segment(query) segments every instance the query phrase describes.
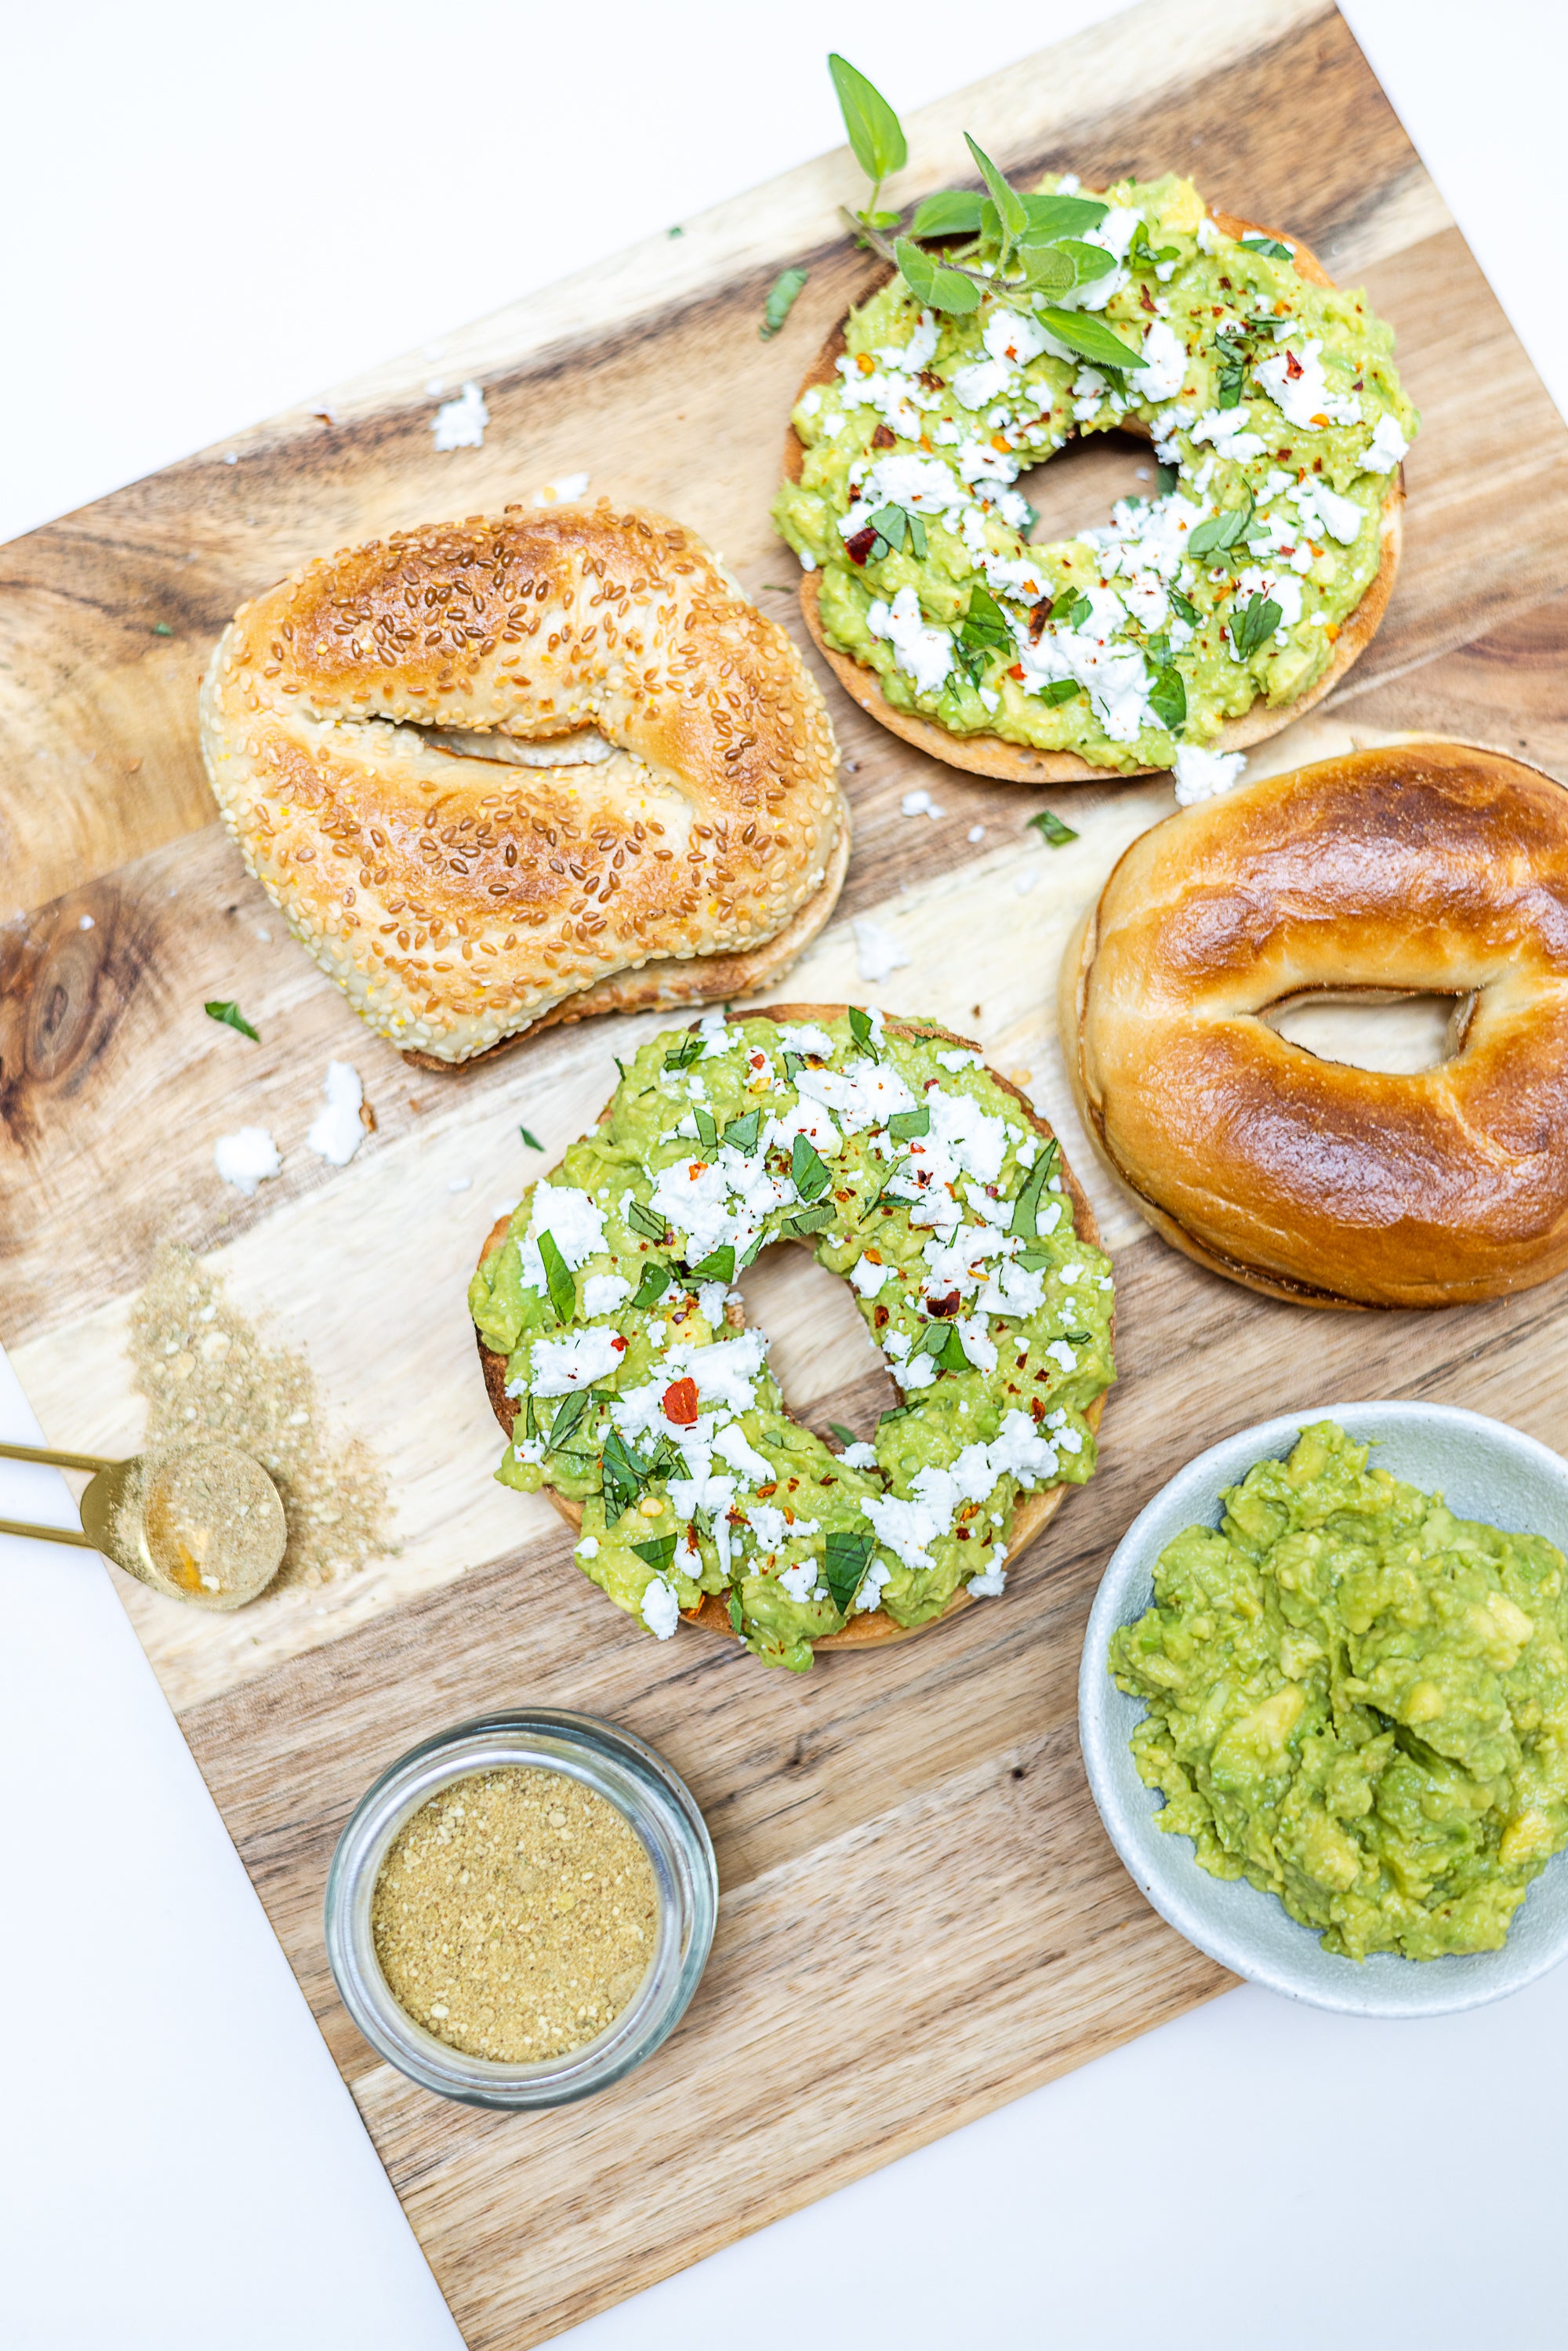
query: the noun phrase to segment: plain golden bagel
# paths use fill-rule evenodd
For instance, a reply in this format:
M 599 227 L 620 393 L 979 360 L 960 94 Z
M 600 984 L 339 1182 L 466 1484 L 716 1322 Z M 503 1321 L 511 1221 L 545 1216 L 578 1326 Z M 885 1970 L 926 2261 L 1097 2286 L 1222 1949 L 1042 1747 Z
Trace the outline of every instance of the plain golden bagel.
M 1161 772 L 1151 768 L 1123 770 L 1095 764 L 1072 752 L 1042 750 L 982 733 L 958 736 L 917 713 L 901 711 L 884 698 L 876 672 L 828 643 L 819 614 L 820 577 L 810 573 L 801 578 L 799 593 L 802 614 L 814 643 L 850 698 L 870 716 L 909 745 L 953 767 L 996 779 L 1039 785 L 1118 781 L 1127 774 Z M 1404 473 L 1401 465 L 1392 474 L 1384 504 L 1379 568 L 1353 612 L 1343 621 L 1328 666 L 1310 688 L 1290 704 L 1272 708 L 1260 700 L 1244 714 L 1225 723 L 1208 748 L 1219 753 L 1248 750 L 1301 717 L 1333 690 L 1368 646 L 1381 623 L 1398 572 L 1402 549 Z M 796 400 L 814 384 L 831 382 L 846 346 L 841 321 L 801 382 Z M 1334 284 L 1310 249 L 1294 239 L 1294 267 L 1307 282 L 1325 288 Z M 1228 236 L 1280 234 L 1217 209 L 1209 215 Z M 792 426 L 786 434 L 784 469 L 789 482 L 800 480 L 805 451 Z M 867 287 L 862 301 L 888 281 L 889 272 Z M 1146 436 L 1146 429 L 1133 419 L 1123 429 Z
M 204 756 L 224 821 L 292 930 L 370 1025 L 422 1064 L 448 1069 L 562 1019 L 721 999 L 753 989 L 786 967 L 829 917 L 848 861 L 849 829 L 832 732 L 820 692 L 784 631 L 756 610 L 697 538 L 666 517 L 599 504 L 437 524 L 317 559 L 239 611 L 215 648 L 200 700 Z
M 854 1616 L 841 1631 L 814 1639 L 815 1652 L 882 1645 L 923 1632 L 970 1604 L 967 1591 L 960 1589 L 941 1616 L 912 1628 L 899 1625 L 880 1607 Z M 1060 1508 L 1069 1489 L 1060 1485 L 1019 1497 L 1006 1562 L 1009 1568 L 1035 1541 Z M 518 1405 L 506 1392 L 507 1360 L 476 1340 L 486 1392 L 497 1422 L 509 1441 Z M 1057 1143 L 1059 1172 L 1072 1205 L 1075 1230 L 1082 1239 L 1098 1248 L 1099 1231 L 1091 1205 Z M 842 1005 L 784 1004 L 747 1008 L 746 1016 L 794 1023 L 833 1019 L 844 1014 Z M 684 1620 L 733 1642 L 734 1633 L 724 1600 L 709 1593 Z M 885 1024 L 891 1033 L 914 1034 L 978 1052 L 973 1042 L 928 1022 L 904 1022 L 889 1015 Z M 993 1070 L 995 1082 L 1018 1101 L 1041 1140 L 1054 1140 L 1054 1132 L 1016 1088 Z M 547 1485 L 544 1494 L 575 1533 L 581 1526 L 581 1506 Z M 478 1259 L 481 1266 L 506 1239 L 510 1219 L 503 1216 L 487 1233 Z M 1082 1416 L 1098 1431 L 1103 1396 L 1095 1398 Z M 733 1303 L 727 1311 L 732 1330 L 744 1328 L 743 1310 Z
M 1159 1232 L 1202 1265 L 1267 1295 L 1324 1308 L 1428 1307 L 1488 1299 L 1537 1284 L 1568 1268 L 1568 791 L 1549 777 L 1500 752 L 1443 740 L 1410 740 L 1269 778 L 1166 818 L 1127 850 L 1068 946 L 1058 1004 L 1067 1066 L 1083 1122 L 1108 1166 Z M 1280 1036 L 1260 1016 L 1294 999 L 1432 992 L 1455 998 L 1450 1057 L 1415 1075 L 1375 1071 L 1322 1059 Z

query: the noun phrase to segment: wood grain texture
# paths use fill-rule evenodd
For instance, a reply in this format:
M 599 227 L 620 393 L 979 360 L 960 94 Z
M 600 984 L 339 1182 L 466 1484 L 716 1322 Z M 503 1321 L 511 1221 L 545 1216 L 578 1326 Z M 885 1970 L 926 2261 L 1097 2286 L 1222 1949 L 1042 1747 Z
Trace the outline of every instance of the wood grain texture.
M 1041 793 L 957 775 L 896 743 L 826 682 L 855 813 L 855 850 L 839 913 L 787 983 L 796 998 L 875 1000 L 970 1033 L 1061 1130 L 1118 1266 L 1122 1381 L 1108 1401 L 1102 1475 L 1070 1500 L 996 1604 L 967 1609 L 922 1641 L 775 1676 L 695 1633 L 655 1646 L 576 1573 L 554 1513 L 491 1482 L 497 1447 L 463 1299 L 467 1272 L 493 1216 L 596 1114 L 612 1062 L 660 1022 L 618 1019 L 542 1034 L 507 1059 L 448 1078 L 409 1071 L 296 949 L 214 820 L 195 752 L 195 684 L 235 603 L 312 553 L 399 525 L 487 508 L 570 470 L 681 516 L 718 547 L 766 608 L 797 630 L 790 568 L 766 519 L 785 415 L 807 358 L 872 271 L 839 238 L 832 208 L 858 188 L 841 152 L 451 340 L 443 371 L 480 377 L 493 419 L 483 450 L 435 455 L 418 358 L 254 432 L 3 550 L 0 854 L 13 919 L 0 935 L 0 1194 L 4 1337 L 53 1441 L 130 1447 L 141 1426 L 122 1353 L 127 1308 L 162 1237 L 210 1252 L 245 1308 L 308 1354 L 333 1406 L 372 1436 L 397 1469 L 399 1554 L 367 1574 L 213 1621 L 126 1584 L 125 1602 L 471 2346 L 513 2351 L 1221 1989 L 1226 1980 L 1149 1913 L 1103 1837 L 1082 1781 L 1073 1720 L 1077 1649 L 1097 1575 L 1127 1520 L 1195 1449 L 1256 1418 L 1357 1395 L 1427 1395 L 1498 1413 L 1551 1444 L 1568 1443 L 1568 1352 L 1556 1283 L 1511 1301 L 1417 1316 L 1314 1319 L 1216 1280 L 1160 1246 L 1095 1170 L 1069 1102 L 1051 1006 L 1061 946 L 1126 843 L 1172 804 L 1159 779 L 1085 785 L 1057 799 L 1082 838 L 1053 852 L 1023 829 Z M 1390 319 L 1424 429 L 1409 457 L 1405 565 L 1381 634 L 1341 690 L 1253 757 L 1252 774 L 1420 730 L 1492 742 L 1568 778 L 1568 437 L 1339 17 L 1312 0 L 1160 0 L 916 118 L 902 198 L 947 181 L 964 127 L 1017 170 L 1192 171 L 1212 204 L 1289 225 Z M 652 1738 L 689 1779 L 713 1827 L 724 1894 L 712 1967 L 683 2028 L 645 2070 L 600 2101 L 521 2124 L 443 2105 L 379 2065 L 337 2003 L 321 1946 L 320 1899 L 331 1844 L 369 1778 L 423 1732 L 517 1699 L 593 1708 Z M 841 1285 L 771 1250 L 745 1279 L 795 1409 L 868 1428 L 890 1391 Z M 350 1168 L 331 1171 L 303 1147 L 329 1055 L 360 1069 L 378 1124 Z M 1101 515 L 1145 454 L 1115 442 L 1052 463 L 1041 525 L 1052 536 Z M 216 1183 L 213 1138 L 252 1121 L 273 1128 L 286 1166 L 250 1203 Z M 873 915 L 910 958 L 881 988 L 859 980 L 852 922 Z M 811 276 L 783 334 L 756 333 L 767 285 L 791 260 Z M 257 1046 L 204 1019 L 206 997 L 236 998 L 262 1033 Z M 901 815 L 921 786 L 939 816 Z

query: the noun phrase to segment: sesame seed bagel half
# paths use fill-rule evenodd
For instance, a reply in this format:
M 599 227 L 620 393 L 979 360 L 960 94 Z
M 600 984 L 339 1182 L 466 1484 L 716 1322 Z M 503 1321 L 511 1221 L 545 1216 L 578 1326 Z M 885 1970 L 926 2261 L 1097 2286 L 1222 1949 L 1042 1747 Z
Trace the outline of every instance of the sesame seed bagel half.
M 800 580 L 800 601 L 805 622 L 818 649 L 852 700 L 875 720 L 906 743 L 956 768 L 996 779 L 1039 785 L 1114 781 L 1127 775 L 1165 772 L 1152 768 L 1124 769 L 1087 760 L 1074 752 L 1044 750 L 982 732 L 959 736 L 918 713 L 902 711 L 883 697 L 877 672 L 828 643 L 820 612 L 821 575 L 808 572 Z M 1260 699 L 1244 713 L 1225 722 L 1207 749 L 1218 753 L 1245 751 L 1292 724 L 1328 695 L 1364 653 L 1381 624 L 1396 578 L 1402 551 L 1404 469 L 1399 465 L 1391 475 L 1382 510 L 1379 569 L 1340 628 L 1330 662 L 1310 688 L 1292 701 L 1274 707 Z M 814 385 L 832 382 L 847 346 L 841 320 L 802 381 L 796 401 Z M 1294 267 L 1306 283 L 1330 289 L 1334 284 L 1310 249 L 1292 238 Z M 1226 236 L 1278 236 L 1280 233 L 1217 210 L 1209 215 Z M 801 479 L 805 450 L 791 425 L 786 435 L 785 473 L 792 484 Z M 1145 439 L 1151 436 L 1142 421 L 1129 417 L 1119 429 Z M 867 289 L 866 299 L 892 278 L 890 272 Z
M 200 696 L 203 752 L 224 822 L 296 935 L 371 1027 L 422 1066 L 446 1070 L 511 1044 L 536 1029 L 595 1013 L 722 1000 L 774 978 L 822 927 L 837 898 L 850 848 L 836 746 L 821 695 L 786 632 L 755 608 L 695 534 L 662 516 L 602 502 L 435 524 L 316 559 L 241 609 L 217 644 Z
M 841 1630 L 813 1639 L 812 1653 L 882 1645 L 927 1630 L 971 1603 L 967 1590 L 958 1590 L 941 1614 L 915 1626 L 899 1625 L 882 1607 L 854 1614 Z M 1035 1492 L 1021 1492 L 1016 1503 L 1006 1563 L 1009 1569 L 1033 1544 L 1058 1511 L 1069 1489 L 1063 1483 Z M 506 1392 L 507 1360 L 476 1338 L 487 1395 L 498 1424 L 510 1440 L 517 1406 Z M 801 1024 L 841 1019 L 847 1008 L 841 1004 L 780 1004 L 748 1008 L 731 1019 L 765 1018 L 782 1023 Z M 1072 1208 L 1075 1233 L 1097 1249 L 1100 1232 L 1089 1200 L 1069 1165 L 1058 1142 L 1058 1168 Z M 683 1620 L 732 1642 L 736 1638 L 724 1599 L 710 1593 Z M 928 1040 L 978 1052 L 973 1041 L 930 1022 L 901 1020 L 888 1014 L 884 1023 L 889 1033 Z M 1051 1125 L 1034 1111 L 1025 1095 L 987 1064 L 994 1082 L 1019 1102 L 1033 1129 L 1043 1141 L 1057 1140 Z M 574 1531 L 581 1527 L 582 1505 L 546 1486 L 548 1499 Z M 478 1259 L 481 1265 L 505 1242 L 511 1219 L 502 1217 L 487 1233 Z M 737 1301 L 727 1306 L 726 1318 L 732 1332 L 745 1328 L 744 1310 Z M 1082 1416 L 1097 1433 L 1103 1415 L 1103 1395 L 1088 1405 Z

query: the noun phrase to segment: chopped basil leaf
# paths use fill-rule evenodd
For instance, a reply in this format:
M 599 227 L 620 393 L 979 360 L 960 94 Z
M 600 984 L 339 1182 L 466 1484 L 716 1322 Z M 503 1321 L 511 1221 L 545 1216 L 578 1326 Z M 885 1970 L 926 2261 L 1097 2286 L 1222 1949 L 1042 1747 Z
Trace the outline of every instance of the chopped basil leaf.
M 926 1322 L 913 1350 L 913 1356 L 925 1354 L 932 1357 L 939 1369 L 955 1372 L 967 1369 L 968 1365 L 956 1326 L 950 1322 L 932 1320 Z
M 829 1429 L 844 1446 L 850 1446 L 858 1442 L 853 1431 L 841 1424 L 830 1421 Z
M 747 1155 L 757 1149 L 760 1133 L 762 1113 L 760 1107 L 755 1107 L 749 1112 L 729 1122 L 725 1128 L 722 1140 L 725 1144 Z
M 736 1251 L 733 1245 L 725 1244 L 715 1249 L 698 1264 L 688 1269 L 694 1280 L 720 1280 L 727 1283 L 733 1280 L 736 1270 Z
M 1180 476 L 1179 466 L 1161 461 L 1156 464 L 1156 486 L 1158 495 L 1163 497 L 1170 495 L 1176 488 Z
M 651 1472 L 651 1465 L 612 1426 L 606 1437 L 602 1457 L 602 1473 L 607 1524 L 612 1523 L 636 1502 Z
M 1185 726 L 1187 709 L 1186 687 L 1180 673 L 1174 664 L 1156 665 L 1150 686 L 1148 699 L 1151 711 L 1161 726 L 1169 733 L 1176 734 Z
M 657 1262 L 649 1262 L 643 1266 L 637 1290 L 630 1301 L 633 1309 L 645 1310 L 654 1304 L 670 1286 L 673 1277 L 669 1266 Z
M 1244 507 L 1229 508 L 1196 527 L 1187 538 L 1186 552 L 1195 561 L 1228 549 L 1244 538 L 1255 514 L 1255 501 L 1249 490 Z
M 527 1146 L 533 1150 L 542 1152 L 545 1147 L 526 1125 L 520 1125 L 518 1130 L 520 1137 Z
M 209 1000 L 204 1005 L 206 1015 L 214 1020 L 232 1029 L 252 1041 L 260 1041 L 258 1032 L 242 1014 L 236 1002 L 230 1000 Z
M 872 1560 L 875 1541 L 871 1533 L 844 1530 L 831 1530 L 825 1538 L 823 1580 L 841 1618 L 847 1619 Z
M 822 1229 L 831 1223 L 833 1216 L 832 1204 L 822 1202 L 794 1212 L 785 1219 L 779 1229 L 780 1238 L 799 1238 Z
M 628 1202 L 624 1219 L 630 1228 L 650 1239 L 663 1242 L 665 1235 L 665 1224 L 664 1219 L 647 1205 L 633 1198 Z
M 1291 247 L 1277 239 L 1264 235 L 1242 236 L 1239 241 L 1244 249 L 1280 260 L 1293 261 L 1294 255 Z
M 854 1041 L 861 1050 L 875 1055 L 875 1046 L 872 1021 L 868 1013 L 861 1008 L 851 1006 L 847 1012 L 848 1023 Z
M 695 1107 L 694 1111 L 694 1120 L 697 1129 L 699 1140 L 706 1150 L 711 1154 L 718 1149 L 719 1136 L 717 1125 L 710 1112 L 703 1107 Z
M 1075 630 L 1079 629 L 1092 617 L 1092 606 L 1091 599 L 1087 595 L 1080 594 L 1070 608 L 1068 615 L 1070 625 Z
M 1271 599 L 1265 599 L 1260 592 L 1255 592 L 1240 613 L 1230 624 L 1232 640 L 1238 653 L 1245 659 L 1260 648 L 1278 628 L 1282 617 L 1281 608 Z
M 569 1394 L 563 1400 L 554 1417 L 547 1442 L 549 1450 L 559 1450 L 581 1421 L 591 1400 L 591 1390 L 584 1388 Z
M 1039 1211 L 1042 1196 L 1059 1154 L 1058 1144 L 1053 1137 L 1046 1145 L 1028 1173 L 1023 1185 L 1016 1197 L 1009 1229 L 1011 1235 L 1028 1240 L 1037 1238 Z
M 1051 846 L 1063 845 L 1079 838 L 1079 834 L 1070 827 L 1052 810 L 1046 809 L 1039 811 L 1028 820 L 1028 828 L 1037 830 Z
M 664 1065 L 666 1071 L 680 1071 L 690 1067 L 704 1052 L 704 1040 L 699 1032 L 689 1032 L 683 1036 L 675 1047 L 665 1053 Z
M 530 1390 L 526 1398 L 525 1408 L 525 1437 L 529 1440 L 537 1439 L 538 1433 L 534 1397 Z
M 922 1104 L 910 1111 L 894 1113 L 888 1120 L 888 1132 L 894 1139 L 905 1141 L 927 1134 L 930 1130 L 930 1112 L 928 1104 Z
M 727 1606 L 733 1630 L 737 1637 L 743 1637 L 743 1614 L 741 1603 L 737 1593 L 732 1589 L 727 1595 Z
M 547 1280 L 549 1296 L 558 1319 L 563 1325 L 573 1321 L 576 1309 L 576 1295 L 574 1280 L 552 1236 L 547 1231 L 539 1235 L 538 1244 Z
M 660 1574 L 667 1574 L 672 1568 L 677 1538 L 672 1534 L 641 1543 L 632 1544 L 631 1548 L 636 1555 L 643 1559 Z
M 1076 678 L 1067 677 L 1052 681 L 1041 689 L 1037 698 L 1048 706 L 1058 706 L 1071 699 L 1082 690 Z
M 795 302 L 807 281 L 808 272 L 799 267 L 790 267 L 783 271 L 774 282 L 766 301 L 763 323 L 759 329 L 759 339 L 771 340 L 782 329 Z
M 1197 609 L 1184 593 L 1173 587 L 1167 590 L 1169 603 L 1179 617 L 1190 626 L 1197 626 L 1200 618 Z
M 791 1176 L 800 1198 L 807 1203 L 817 1199 L 830 1181 L 830 1171 L 808 1137 L 798 1133 L 793 1139 L 791 1149 Z

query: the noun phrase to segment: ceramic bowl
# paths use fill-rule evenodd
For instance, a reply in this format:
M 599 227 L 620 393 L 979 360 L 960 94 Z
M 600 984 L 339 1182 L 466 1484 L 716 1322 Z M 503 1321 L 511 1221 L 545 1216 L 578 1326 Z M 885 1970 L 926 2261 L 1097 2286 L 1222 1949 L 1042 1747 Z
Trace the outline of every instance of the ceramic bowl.
M 1134 1520 L 1110 1561 L 1090 1617 L 1080 1677 L 1080 1735 L 1090 1784 L 1104 1825 L 1127 1869 L 1152 1906 L 1188 1940 L 1235 1973 L 1315 2006 L 1370 2017 L 1428 2016 L 1480 2006 L 1520 1989 L 1568 1957 L 1568 1852 L 1555 1857 L 1530 1888 L 1500 1951 L 1418 1961 L 1382 1954 L 1359 1962 L 1324 1951 L 1315 1932 L 1292 1921 L 1274 1895 L 1216 1877 L 1197 1866 L 1191 1839 L 1157 1828 L 1163 1798 L 1145 1786 L 1134 1769 L 1128 1740 L 1145 1707 L 1118 1689 L 1107 1667 L 1108 1643 L 1115 1629 L 1136 1620 L 1152 1602 L 1154 1563 L 1166 1544 L 1188 1524 L 1219 1525 L 1221 1489 L 1239 1483 L 1256 1461 L 1287 1456 L 1304 1425 L 1331 1418 L 1359 1442 L 1373 1442 L 1372 1464 L 1443 1497 L 1458 1515 L 1543 1536 L 1568 1553 L 1568 1463 L 1543 1445 L 1500 1422 L 1467 1410 L 1413 1400 L 1328 1404 L 1260 1423 L 1207 1450 L 1179 1471 Z

